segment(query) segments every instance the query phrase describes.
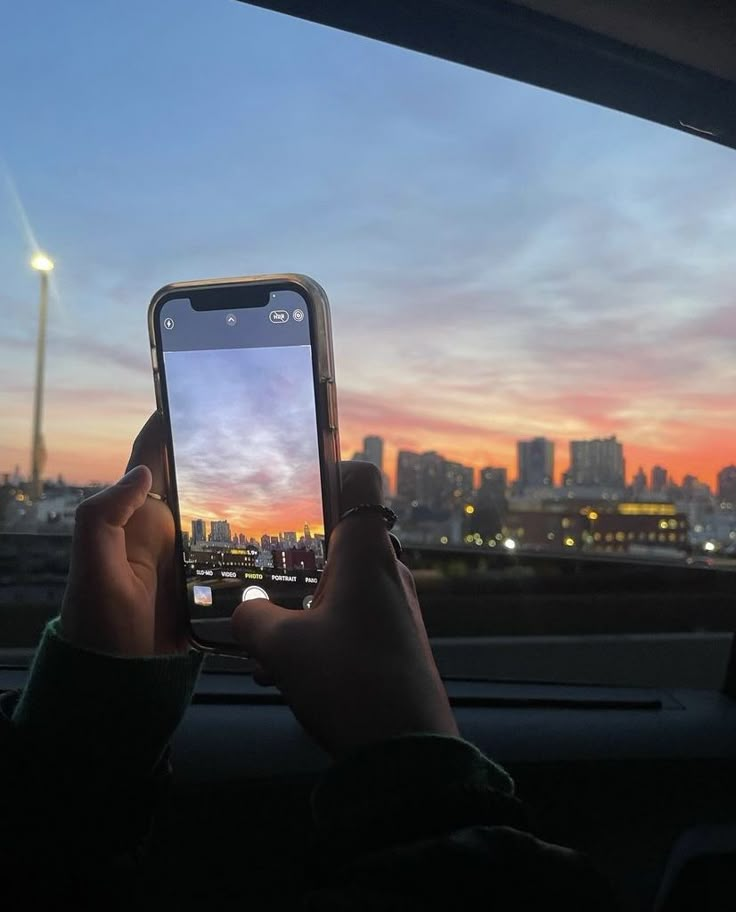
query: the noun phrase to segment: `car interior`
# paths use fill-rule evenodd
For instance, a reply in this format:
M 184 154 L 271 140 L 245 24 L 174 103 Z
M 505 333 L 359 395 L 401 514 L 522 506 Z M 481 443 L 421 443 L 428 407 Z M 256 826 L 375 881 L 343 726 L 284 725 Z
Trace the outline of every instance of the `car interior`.
M 615 553 L 560 553 L 529 549 L 452 549 L 407 538 L 403 559 L 412 570 L 434 652 L 463 736 L 509 770 L 542 838 L 586 851 L 609 878 L 627 911 L 731 909 L 736 882 L 736 659 L 733 618 L 734 575 L 725 556 L 714 563 L 701 552 L 697 561 L 637 560 Z M 242 12 L 259 6 L 280 21 L 304 20 L 325 31 L 355 35 L 464 68 L 567 96 L 583 104 L 649 122 L 654 130 L 682 133 L 692 145 L 736 149 L 736 13 L 726 4 L 710 2 L 531 0 L 413 0 L 360 3 L 344 0 L 269 0 L 242 4 Z M 209 655 L 190 709 L 172 744 L 173 781 L 152 842 L 163 871 L 161 889 L 193 906 L 208 897 L 214 877 L 223 909 L 237 896 L 238 874 L 247 858 L 250 893 L 266 896 L 285 859 L 309 865 L 309 792 L 330 761 L 302 730 L 275 688 L 256 685 L 249 660 Z M 23 536 L 1 533 L 0 689 L 22 688 L 35 637 L 58 603 L 68 560 L 68 542 L 52 535 Z M 11 606 L 24 591 L 30 633 L 20 642 Z M 530 122 L 524 142 L 535 144 L 535 125 Z M 576 135 L 559 134 L 560 144 L 575 145 Z M 181 883 L 181 859 L 186 859 L 187 883 Z

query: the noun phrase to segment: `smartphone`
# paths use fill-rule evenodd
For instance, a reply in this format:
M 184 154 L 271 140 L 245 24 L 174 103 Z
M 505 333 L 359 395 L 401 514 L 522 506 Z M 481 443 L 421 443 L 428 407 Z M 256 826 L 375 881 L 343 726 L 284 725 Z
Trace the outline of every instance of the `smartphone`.
M 156 398 L 165 433 L 168 499 L 176 524 L 176 546 L 180 596 L 189 618 L 191 641 L 200 650 L 229 653 L 239 651 L 229 628 L 231 615 L 240 602 L 265 597 L 289 609 L 308 610 L 326 562 L 328 537 L 339 516 L 339 438 L 329 308 L 325 293 L 315 281 L 302 275 L 269 275 L 171 284 L 156 292 L 149 307 L 149 331 Z

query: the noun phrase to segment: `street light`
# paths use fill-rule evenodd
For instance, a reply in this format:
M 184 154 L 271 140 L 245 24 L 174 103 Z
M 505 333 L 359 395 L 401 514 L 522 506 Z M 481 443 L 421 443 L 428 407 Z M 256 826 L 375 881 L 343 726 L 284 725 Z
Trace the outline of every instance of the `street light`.
M 37 252 L 33 257 L 30 264 L 33 269 L 43 273 L 47 273 L 53 270 L 54 266 L 54 263 L 48 256 L 41 252 Z
M 32 468 L 31 497 L 34 502 L 41 498 L 43 486 L 42 478 L 43 464 L 45 460 L 41 431 L 43 400 L 47 315 L 48 307 L 48 274 L 54 267 L 53 261 L 41 251 L 37 251 L 31 259 L 30 266 L 40 274 L 39 321 L 37 343 L 36 375 L 34 398 L 32 454 L 31 464 Z

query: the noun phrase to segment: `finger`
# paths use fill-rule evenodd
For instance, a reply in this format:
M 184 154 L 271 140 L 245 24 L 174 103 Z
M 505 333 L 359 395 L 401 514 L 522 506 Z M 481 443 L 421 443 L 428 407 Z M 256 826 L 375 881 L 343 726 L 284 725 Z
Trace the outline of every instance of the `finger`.
M 342 461 L 341 466 L 341 513 L 362 503 L 383 503 L 383 485 L 381 473 L 378 468 L 371 463 L 356 461 Z
M 266 687 L 275 685 L 275 680 L 273 676 L 260 665 L 256 664 L 253 669 L 252 674 L 254 682 L 261 686 Z
M 100 532 L 105 528 L 122 529 L 134 514 L 144 503 L 152 481 L 151 472 L 144 464 L 130 470 L 115 484 L 82 502 L 77 508 L 74 527 L 84 533 L 88 531 Z
M 164 439 L 160 415 L 155 411 L 148 419 L 135 439 L 132 448 L 126 471 L 138 465 L 146 465 L 150 471 L 152 476 L 151 490 L 160 495 L 165 495 L 167 489 L 164 456 Z
M 274 667 L 269 660 L 273 652 L 273 644 L 276 633 L 291 612 L 264 599 L 250 599 L 240 604 L 235 610 L 231 619 L 231 629 L 234 637 L 248 655 L 253 657 L 259 664 L 263 664 L 270 669 Z
M 358 571 L 362 569 L 369 571 L 378 563 L 391 567 L 395 562 L 395 552 L 383 517 L 376 513 L 367 511 L 352 515 L 339 522 L 333 531 L 329 543 L 329 561 L 332 565 L 339 564 Z M 352 461 L 342 463 L 341 513 L 361 504 L 382 504 L 383 498 L 381 472 L 371 463 Z

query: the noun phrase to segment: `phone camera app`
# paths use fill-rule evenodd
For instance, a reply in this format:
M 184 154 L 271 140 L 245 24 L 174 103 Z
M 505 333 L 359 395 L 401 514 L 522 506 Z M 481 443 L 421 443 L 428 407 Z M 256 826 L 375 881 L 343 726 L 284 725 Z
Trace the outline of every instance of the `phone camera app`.
M 269 316 L 270 322 L 277 324 L 281 324 L 286 323 L 289 319 L 289 313 L 284 310 L 275 310 L 270 312 Z
M 165 329 L 170 330 L 174 328 L 175 323 L 174 319 L 170 317 L 166 317 L 163 321 L 163 325 Z
M 295 309 L 292 314 L 292 316 L 295 322 L 302 322 L 304 319 L 304 314 L 303 310 L 299 309 Z

